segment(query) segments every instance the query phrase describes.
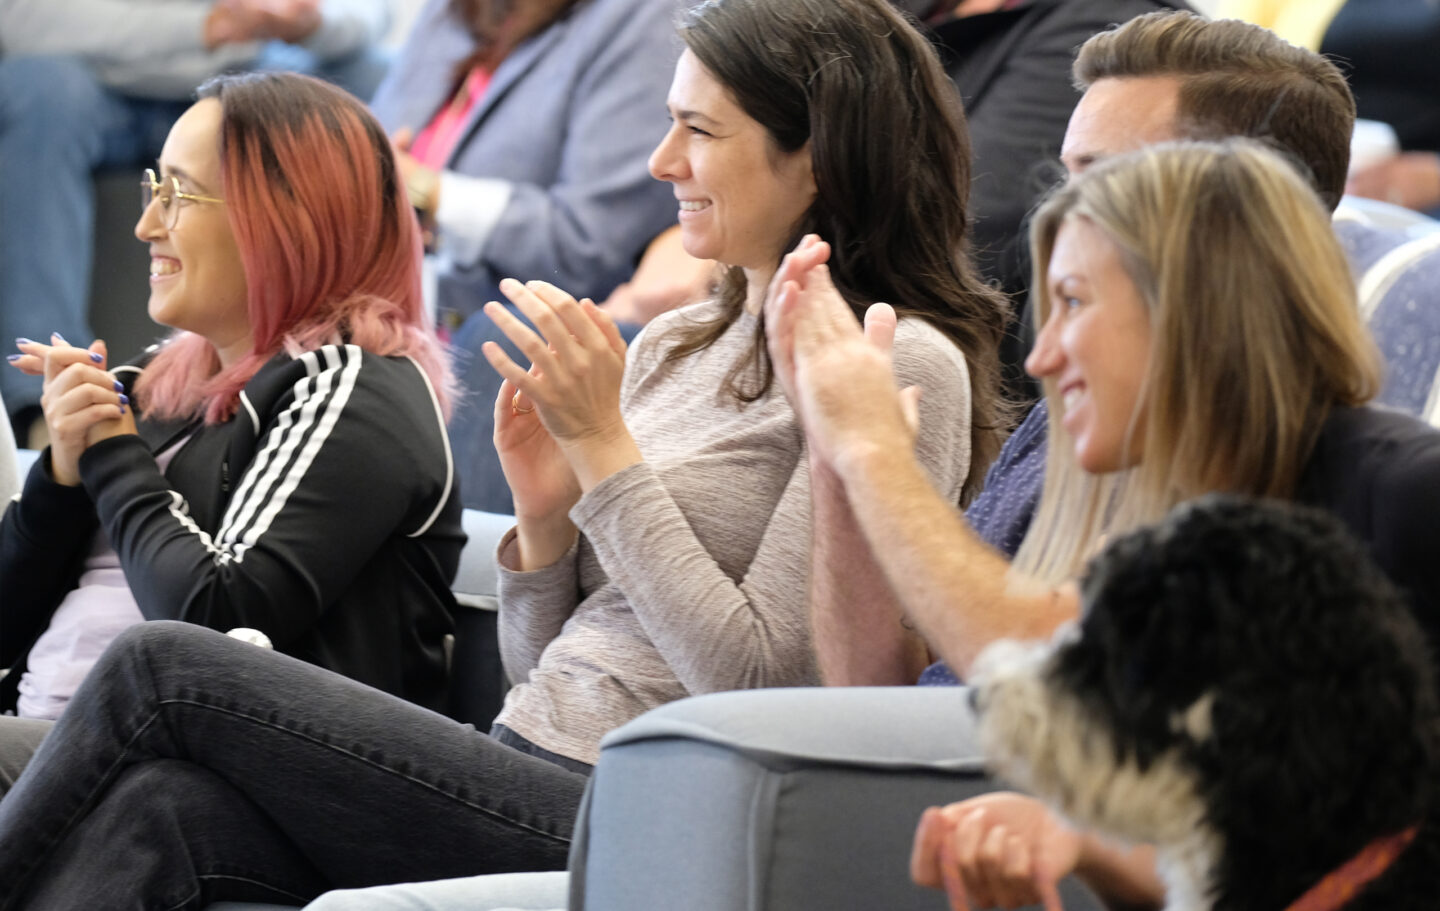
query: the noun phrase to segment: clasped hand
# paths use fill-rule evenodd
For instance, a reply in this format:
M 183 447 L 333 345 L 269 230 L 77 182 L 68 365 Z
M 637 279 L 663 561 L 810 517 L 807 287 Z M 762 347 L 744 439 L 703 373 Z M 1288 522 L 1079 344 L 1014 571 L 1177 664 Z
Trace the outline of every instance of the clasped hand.
M 50 437 L 50 467 L 52 478 L 62 485 L 77 486 L 80 482 L 78 461 L 84 451 L 101 440 L 117 435 L 136 433 L 133 412 L 119 382 L 106 369 L 107 350 L 103 341 L 97 340 L 87 349 L 71 346 L 59 336 L 52 336 L 52 345 L 26 340 L 16 341 L 20 354 L 10 362 L 24 373 L 44 377 L 41 403 Z
M 1010 909 L 1040 903 L 1048 911 L 1062 911 L 1058 890 L 1059 879 L 1077 869 L 1083 846 L 1083 836 L 1058 818 L 1036 799 L 1014 793 L 1000 792 L 925 811 L 916 832 L 911 861 L 911 877 L 920 885 L 945 890 L 952 911 L 976 911 L 990 907 Z

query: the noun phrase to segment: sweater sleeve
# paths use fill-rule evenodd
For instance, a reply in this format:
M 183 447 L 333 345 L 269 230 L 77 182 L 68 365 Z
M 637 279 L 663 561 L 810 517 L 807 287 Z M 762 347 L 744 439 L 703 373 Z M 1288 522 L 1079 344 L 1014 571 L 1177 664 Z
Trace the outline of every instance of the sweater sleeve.
M 438 403 L 418 367 L 409 361 L 368 356 L 355 346 L 326 346 L 297 358 L 296 380 L 261 422 L 257 453 L 236 479 L 223 519 L 213 536 L 195 524 L 183 495 L 171 489 L 140 439 L 120 436 L 94 445 L 81 457 L 81 475 L 120 559 L 135 599 L 146 619 L 180 619 L 220 630 L 246 626 L 264 631 L 280 650 L 311 629 L 321 614 L 352 584 L 358 572 L 388 537 L 421 534 L 431 525 L 449 496 L 451 469 Z
M 572 510 L 572 516 L 591 543 L 610 581 L 621 589 L 646 635 L 688 693 L 695 694 L 735 689 L 814 684 L 818 679 L 803 608 L 807 579 L 809 476 L 807 461 L 801 456 L 771 516 L 756 518 L 765 525 L 759 547 L 744 576 L 736 582 L 719 567 L 698 538 L 650 464 L 642 462 L 628 467 L 597 484 Z
M 522 572 L 511 569 L 517 562 L 516 530 L 512 529 L 502 539 L 497 548 L 498 600 L 501 605 L 498 618 L 498 634 L 502 663 L 508 678 L 514 684 L 526 682 L 531 670 L 536 667 L 545 648 L 560 632 L 565 622 L 573 613 L 580 600 L 577 563 L 578 539 L 556 563 L 533 571 Z
M 688 692 L 695 694 L 730 689 L 813 684 L 818 680 L 805 609 L 808 575 L 810 530 L 810 482 L 808 461 L 798 447 L 795 468 L 771 515 L 757 518 L 764 528 L 756 554 L 742 578 L 734 580 L 715 563 L 651 465 L 639 462 L 609 477 L 581 499 L 571 514 L 593 547 L 608 577 L 623 591 L 643 630 Z M 931 478 L 954 501 L 968 466 L 968 383 L 958 351 L 931 329 L 903 324 L 897 336 L 897 377 L 905 386 L 921 382 L 935 389 L 923 414 L 919 451 Z
M 512 684 L 527 682 L 530 671 L 536 667 L 544 650 L 558 635 L 582 599 L 579 582 L 578 539 L 561 558 L 549 566 L 525 572 L 513 569 L 518 563 L 517 532 L 513 529 L 500 540 L 496 550 L 499 612 L 498 635 L 502 664 Z M 649 329 L 642 329 L 629 346 L 621 393 L 622 410 L 628 401 L 640 376 L 658 357 L 647 341 Z
M 937 492 L 950 503 L 958 505 L 969 470 L 971 458 L 971 390 L 968 368 L 960 350 L 935 328 L 919 319 L 903 319 L 897 327 L 893 366 L 898 388 L 917 386 L 922 390 L 919 410 L 920 422 L 916 442 L 916 454 Z

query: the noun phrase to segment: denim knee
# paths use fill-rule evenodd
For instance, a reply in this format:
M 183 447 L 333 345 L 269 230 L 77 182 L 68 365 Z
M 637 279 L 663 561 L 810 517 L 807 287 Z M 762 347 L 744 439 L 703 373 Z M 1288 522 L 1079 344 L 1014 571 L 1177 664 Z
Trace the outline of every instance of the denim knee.
M 137 623 L 123 630 L 112 642 L 99 661 L 108 664 L 124 664 L 153 655 L 178 655 L 188 650 L 195 638 L 216 635 L 213 631 L 188 622 L 169 620 L 154 620 Z
M 97 134 L 110 100 L 109 93 L 84 63 L 77 58 L 60 56 L 23 56 L 0 58 L 0 131 L 23 129 L 35 139 L 48 136 L 72 141 Z

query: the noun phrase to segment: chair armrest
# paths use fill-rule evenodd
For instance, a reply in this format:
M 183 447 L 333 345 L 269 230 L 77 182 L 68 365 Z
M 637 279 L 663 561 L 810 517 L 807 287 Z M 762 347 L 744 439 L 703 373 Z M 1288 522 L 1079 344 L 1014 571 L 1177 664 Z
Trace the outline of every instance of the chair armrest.
M 463 527 L 469 539 L 461 554 L 460 563 L 451 589 L 460 605 L 495 611 L 498 577 L 494 557 L 499 541 L 515 523 L 514 517 L 465 509 L 462 518 Z
M 651 711 L 607 736 L 578 818 L 571 858 L 571 911 L 598 911 L 675 906 L 680 895 L 688 911 L 829 911 L 841 907 L 872 907 L 900 911 L 933 911 L 943 899 L 909 881 L 908 861 L 915 826 L 924 808 L 963 799 L 999 787 L 985 773 L 976 745 L 966 689 L 906 687 L 766 690 L 715 694 L 684 700 Z M 1067 909 L 1099 908 L 1078 884 L 1066 883 Z

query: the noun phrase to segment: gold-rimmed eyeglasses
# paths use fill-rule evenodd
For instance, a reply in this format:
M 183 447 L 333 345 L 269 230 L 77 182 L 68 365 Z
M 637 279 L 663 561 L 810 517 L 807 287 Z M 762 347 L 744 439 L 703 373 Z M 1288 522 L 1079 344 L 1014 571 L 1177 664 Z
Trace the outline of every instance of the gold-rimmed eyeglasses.
M 178 179 L 173 176 L 159 179 L 152 169 L 144 169 L 141 185 L 142 215 L 157 198 L 160 202 L 162 221 L 167 229 L 174 229 L 181 206 L 180 200 L 208 203 L 224 204 L 223 199 L 181 192 Z

